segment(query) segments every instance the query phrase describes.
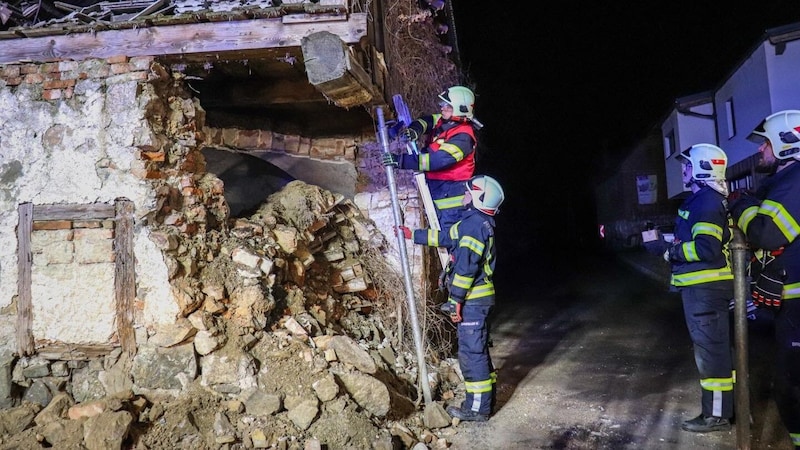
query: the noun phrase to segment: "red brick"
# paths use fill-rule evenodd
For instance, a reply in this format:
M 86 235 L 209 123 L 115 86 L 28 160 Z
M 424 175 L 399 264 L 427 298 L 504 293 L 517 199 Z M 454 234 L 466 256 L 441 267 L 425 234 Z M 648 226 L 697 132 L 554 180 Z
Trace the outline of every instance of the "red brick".
M 32 225 L 32 231 L 41 230 L 51 230 L 72 229 L 72 221 L 68 220 L 55 220 L 51 221 L 34 221 Z
M 110 64 L 122 63 L 126 63 L 128 60 L 127 56 L 123 55 L 118 55 L 112 57 L 106 58 L 106 62 Z
M 62 94 L 61 90 L 55 89 L 53 90 L 47 90 L 43 91 L 42 96 L 43 100 L 56 100 L 61 98 Z

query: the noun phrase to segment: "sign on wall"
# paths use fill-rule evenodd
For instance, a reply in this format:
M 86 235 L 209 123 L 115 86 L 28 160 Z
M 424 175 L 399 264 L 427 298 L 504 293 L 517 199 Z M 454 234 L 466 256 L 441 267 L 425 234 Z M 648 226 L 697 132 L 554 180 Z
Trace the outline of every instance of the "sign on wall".
M 654 204 L 657 200 L 657 175 L 637 175 L 636 180 L 639 204 Z

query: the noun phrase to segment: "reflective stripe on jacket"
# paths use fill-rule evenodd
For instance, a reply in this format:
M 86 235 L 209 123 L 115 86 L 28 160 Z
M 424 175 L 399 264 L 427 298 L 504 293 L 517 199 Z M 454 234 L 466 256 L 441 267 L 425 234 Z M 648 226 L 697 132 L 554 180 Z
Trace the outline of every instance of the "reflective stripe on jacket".
M 469 180 L 474 174 L 475 164 L 474 156 L 477 143 L 473 126 L 468 122 L 457 120 L 442 121 L 440 114 L 418 118 L 410 127 L 421 135 L 431 129 L 431 135 L 429 143 L 417 154 L 400 154 L 400 168 L 424 172 L 428 180 L 463 181 Z
M 725 196 L 705 185 L 697 192 L 688 197 L 679 208 L 675 229 L 675 238 L 678 246 L 672 264 L 672 285 L 679 287 L 699 285 L 732 289 L 733 277 L 728 246 L 732 236 L 730 228 L 731 225 L 724 202 Z
M 744 232 L 751 247 L 755 249 L 774 250 L 784 246 L 783 252 L 773 262 L 781 265 L 786 270 L 782 299 L 800 298 L 800 245 L 796 244 L 800 231 L 800 177 L 800 162 L 790 162 L 788 166 L 768 178 L 764 182 L 764 199 L 760 204 L 748 207 L 738 217 L 734 217 L 740 229 Z
M 448 288 L 450 299 L 460 303 L 467 301 L 483 305 L 494 305 L 495 290 L 492 278 L 495 267 L 496 252 L 494 238 L 494 218 L 474 209 L 469 209 L 461 220 L 451 227 L 448 233 L 427 229 L 415 230 L 413 234 L 414 243 L 432 246 L 449 247 L 453 244 L 452 256 L 454 261 L 451 272 L 452 276 L 448 278 Z

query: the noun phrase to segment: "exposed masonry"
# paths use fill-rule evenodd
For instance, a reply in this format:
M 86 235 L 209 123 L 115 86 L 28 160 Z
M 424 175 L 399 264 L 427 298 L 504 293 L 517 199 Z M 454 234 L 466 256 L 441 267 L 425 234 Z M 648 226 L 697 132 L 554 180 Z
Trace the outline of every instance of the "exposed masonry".
M 130 311 L 138 345 L 145 343 L 155 327 L 174 322 L 214 300 L 197 282 L 198 262 L 211 261 L 221 252 L 215 239 L 226 218 L 222 180 L 204 173 L 198 149 L 209 145 L 256 151 L 272 151 L 328 161 L 355 164 L 365 179 L 354 204 L 383 230 L 393 229 L 391 203 L 374 143 L 364 136 L 312 139 L 260 130 L 218 129 L 204 127 L 205 115 L 197 100 L 181 90 L 179 75 L 173 76 L 151 58 L 118 57 L 100 60 L 0 66 L 0 102 L 8 106 L 0 121 L 14 124 L 0 131 L 0 179 L 5 185 L 0 194 L 0 233 L 6 242 L 13 242 L 18 203 L 49 204 L 110 204 L 120 197 L 129 198 L 135 209 L 134 243 L 136 266 L 136 297 Z M 87 362 L 120 357 L 119 347 L 107 352 L 116 341 L 112 310 L 101 313 L 96 297 L 113 297 L 113 252 L 107 251 L 116 231 L 105 222 L 66 220 L 34 225 L 32 236 L 34 281 L 47 270 L 58 271 L 61 277 L 96 265 L 105 275 L 81 275 L 74 299 L 66 304 L 54 298 L 42 303 L 47 286 L 33 294 L 33 336 L 38 340 L 66 341 L 68 348 L 21 359 L 14 355 L 17 281 L 15 245 L 0 249 L 0 329 L 4 343 L 0 347 L 0 408 L 13 403 L 12 385 L 30 388 L 39 372 L 71 378 L 71 369 L 86 369 Z M 78 313 L 85 303 L 100 312 L 91 334 L 75 323 L 48 336 L 51 324 L 60 318 L 53 313 Z M 403 184 L 399 191 L 406 226 L 417 227 L 420 216 L 413 184 Z M 410 246 L 415 273 L 419 275 L 422 248 Z M 121 384 L 129 383 L 127 370 L 120 369 Z M 73 344 L 86 342 L 99 345 L 82 347 L 76 351 Z M 81 250 L 82 244 L 91 242 L 91 251 Z M 64 371 L 58 360 L 71 361 Z
M 66 61 L 38 64 L 33 63 L 0 65 L 0 79 L 8 86 L 31 85 L 41 85 L 42 89 L 39 99 L 53 101 L 69 99 L 73 97 L 76 83 L 81 80 L 101 78 L 133 80 L 147 81 L 153 57 L 131 57 L 120 56 L 104 60 Z M 355 162 L 357 157 L 357 143 L 354 137 L 333 137 L 313 138 L 277 133 L 270 130 L 254 130 L 231 128 L 220 128 L 204 127 L 205 145 L 262 151 L 284 152 L 297 156 L 304 156 L 321 160 L 344 161 Z M 142 148 L 142 159 L 157 161 L 163 161 L 164 154 L 163 150 Z

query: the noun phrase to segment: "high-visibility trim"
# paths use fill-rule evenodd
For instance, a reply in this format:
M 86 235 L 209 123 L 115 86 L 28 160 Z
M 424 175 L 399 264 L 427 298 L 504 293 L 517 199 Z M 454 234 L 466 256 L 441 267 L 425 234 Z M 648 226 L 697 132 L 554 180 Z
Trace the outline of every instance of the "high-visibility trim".
M 744 210 L 742 214 L 739 218 L 737 222 L 737 226 L 746 234 L 749 225 L 757 214 L 759 209 L 758 205 L 748 207 L 748 208 Z
M 459 248 L 466 248 L 477 254 L 479 256 L 483 255 L 485 244 L 477 239 L 471 236 L 464 236 L 459 243 Z
M 766 215 L 771 218 L 773 222 L 780 230 L 786 239 L 791 243 L 800 233 L 800 226 L 782 204 L 771 200 L 764 200 L 758 210 L 758 213 Z
M 690 214 L 688 210 L 683 210 L 679 209 L 678 212 L 678 216 L 685 220 L 688 220 Z
M 723 233 L 723 229 L 719 226 L 715 224 L 707 222 L 699 222 L 694 224 L 692 228 L 692 235 L 695 239 L 699 234 L 708 235 L 713 237 L 722 242 Z
M 436 141 L 440 144 L 439 150 L 447 153 L 454 158 L 457 162 L 463 160 L 465 156 L 463 150 L 459 147 L 451 143 L 446 142 L 442 139 Z
M 696 246 L 694 241 L 690 242 L 682 243 L 679 248 L 684 258 L 688 262 L 693 262 L 700 261 L 699 257 L 696 250 Z
M 795 447 L 800 447 L 800 433 L 789 433 L 790 438 L 792 442 Z
M 464 289 L 469 289 L 472 285 L 474 281 L 474 277 L 466 277 L 458 274 L 454 274 L 452 285 L 459 288 Z
M 496 371 L 492 371 L 490 374 L 490 377 L 492 384 L 496 384 L 497 380 L 497 373 Z
M 782 299 L 786 300 L 787 299 L 795 299 L 800 298 L 800 282 L 795 283 L 787 284 L 783 287 Z
M 473 288 L 469 290 L 466 296 L 466 300 L 468 300 L 490 296 L 494 296 L 495 292 L 494 286 L 492 282 L 487 283 L 479 286 L 473 286 Z
M 427 154 L 420 154 L 419 156 L 419 160 L 418 169 L 421 171 L 430 171 L 430 154 L 425 153 Z
M 427 245 L 430 246 L 438 246 L 439 242 L 439 230 L 432 229 L 428 229 L 427 234 Z
M 492 382 L 491 378 L 484 380 L 471 382 L 467 381 L 465 382 L 466 392 L 471 393 L 482 393 L 491 392 L 492 388 Z
M 733 390 L 733 377 L 729 377 L 727 378 L 711 378 L 701 379 L 700 382 L 702 389 L 710 391 L 729 391 Z
M 686 273 L 672 275 L 672 284 L 675 286 L 688 286 L 716 281 L 731 280 L 734 278 L 730 268 L 722 268 L 720 269 L 709 269 Z
M 434 199 L 434 203 L 439 210 L 455 208 L 462 207 L 463 200 L 465 195 L 459 195 L 461 196 L 447 197 L 441 199 L 435 200 Z

